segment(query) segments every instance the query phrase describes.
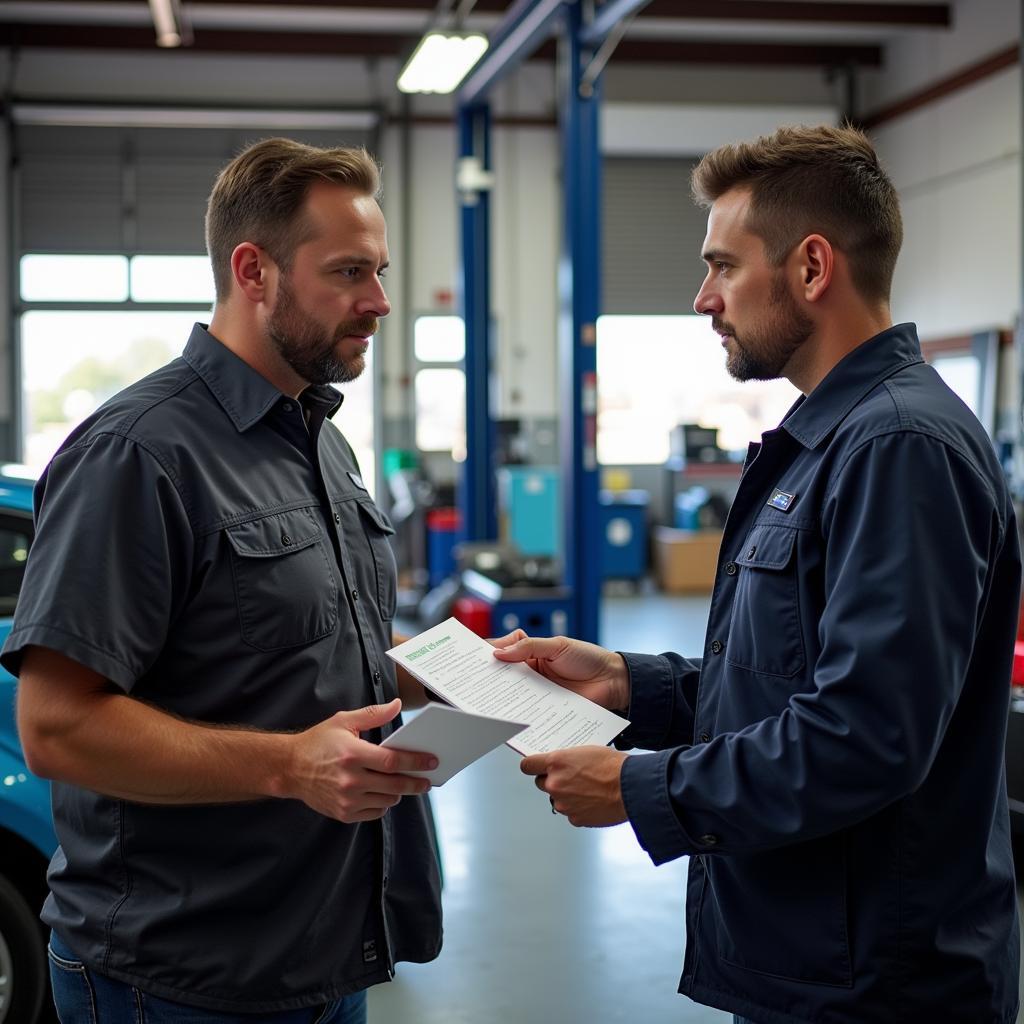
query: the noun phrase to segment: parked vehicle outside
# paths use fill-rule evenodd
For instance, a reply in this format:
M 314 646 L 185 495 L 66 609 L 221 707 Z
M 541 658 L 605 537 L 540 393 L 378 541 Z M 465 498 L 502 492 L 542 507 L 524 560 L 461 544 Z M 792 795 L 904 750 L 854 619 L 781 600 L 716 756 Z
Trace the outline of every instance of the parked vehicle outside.
M 45 933 L 37 914 L 46 895 L 46 867 L 57 844 L 52 825 L 49 786 L 27 770 L 18 740 L 14 718 L 14 678 L 0 668 L 0 1024 L 30 1024 L 51 1019 Z M 33 534 L 31 508 L 33 480 L 19 467 L 0 466 L 0 644 L 7 640 Z

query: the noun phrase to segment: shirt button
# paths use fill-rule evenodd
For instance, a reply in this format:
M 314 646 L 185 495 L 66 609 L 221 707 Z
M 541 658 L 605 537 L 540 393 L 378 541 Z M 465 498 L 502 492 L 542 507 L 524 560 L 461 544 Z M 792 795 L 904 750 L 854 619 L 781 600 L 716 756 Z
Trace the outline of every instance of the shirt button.
M 285 402 L 282 407 L 286 413 L 290 413 L 293 407 L 291 403 Z
M 714 834 L 704 834 L 699 839 L 700 843 L 705 846 L 715 846 L 719 841 L 719 837 Z
M 732 576 L 736 575 L 738 568 L 735 562 L 729 561 L 725 566 L 725 571 L 727 575 Z
M 719 654 L 723 650 L 724 646 L 721 641 L 716 639 L 712 641 L 710 645 L 710 649 L 713 654 Z
M 712 737 L 707 731 L 701 732 L 699 738 L 702 743 L 709 743 Z
M 359 593 L 357 589 L 353 588 L 351 592 L 351 595 L 354 601 L 359 601 Z
M 755 545 L 750 548 L 747 553 L 746 558 L 752 558 L 755 554 L 757 549 Z
M 334 514 L 334 519 L 335 523 L 340 525 L 341 519 L 340 514 L 336 512 Z
M 286 546 L 292 543 L 290 536 L 286 533 L 282 533 L 281 538 L 281 542 Z

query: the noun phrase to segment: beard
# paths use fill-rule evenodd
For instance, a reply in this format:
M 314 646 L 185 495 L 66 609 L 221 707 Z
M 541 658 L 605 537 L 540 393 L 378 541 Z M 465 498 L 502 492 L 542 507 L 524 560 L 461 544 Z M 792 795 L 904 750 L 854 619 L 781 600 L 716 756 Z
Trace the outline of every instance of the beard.
M 347 336 L 368 337 L 376 332 L 378 325 L 377 317 L 371 314 L 339 324 L 333 332 L 325 328 L 301 309 L 286 277 L 281 277 L 277 302 L 267 324 L 268 337 L 281 357 L 302 379 L 312 385 L 349 382 L 357 378 L 365 369 L 365 357 L 359 354 L 346 358 L 338 354 L 339 343 Z
M 736 381 L 760 380 L 772 380 L 780 378 L 795 353 L 813 333 L 814 323 L 806 314 L 802 313 L 787 287 L 781 271 L 773 281 L 766 310 L 760 324 L 738 336 L 731 324 L 713 317 L 712 326 L 718 333 L 731 335 L 733 344 L 727 350 L 726 369 Z

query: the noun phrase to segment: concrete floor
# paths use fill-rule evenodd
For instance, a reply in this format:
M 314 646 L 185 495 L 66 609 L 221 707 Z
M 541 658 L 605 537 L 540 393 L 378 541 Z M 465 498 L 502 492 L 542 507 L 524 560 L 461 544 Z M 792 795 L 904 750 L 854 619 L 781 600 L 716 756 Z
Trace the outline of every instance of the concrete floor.
M 394 982 L 370 990 L 370 1024 L 608 1024 L 631 1021 L 647 1024 L 724 1024 L 732 1015 L 697 1005 L 676 992 L 683 956 L 686 858 L 655 868 L 639 847 L 628 824 L 611 829 L 578 830 L 551 814 L 546 799 L 518 769 L 519 755 L 504 746 L 471 766 L 433 794 L 445 870 L 445 947 L 438 961 L 425 965 L 399 964 Z M 613 650 L 697 652 L 702 647 L 708 599 L 645 594 L 605 598 L 602 610 L 602 643 Z

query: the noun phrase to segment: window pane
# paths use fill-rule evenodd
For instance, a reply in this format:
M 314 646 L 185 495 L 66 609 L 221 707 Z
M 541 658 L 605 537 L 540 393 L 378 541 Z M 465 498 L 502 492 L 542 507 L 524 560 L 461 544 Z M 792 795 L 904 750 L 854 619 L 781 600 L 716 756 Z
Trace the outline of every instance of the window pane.
M 108 302 L 125 301 L 128 297 L 128 261 L 126 257 L 114 255 L 58 255 L 30 254 L 22 257 L 20 264 L 20 293 L 23 301 Z
M 115 312 L 31 311 L 21 317 L 22 388 L 25 443 L 24 462 L 37 472 L 41 470 L 68 433 L 107 398 L 183 352 L 194 322 L 208 320 L 208 310 L 181 312 Z
M 213 274 L 208 257 L 204 255 L 190 256 L 165 256 L 143 255 L 132 258 L 130 271 L 131 279 L 131 299 L 137 302 L 213 302 L 215 297 Z
M 0 517 L 0 615 L 9 616 L 14 612 L 24 573 L 31 537 L 31 520 L 22 521 L 12 516 L 7 515 Z
M 719 445 L 726 450 L 741 450 L 765 430 L 776 425 L 799 394 L 786 380 L 737 382 L 725 370 L 725 353 L 708 317 L 694 316 L 602 316 L 597 322 L 598 418 L 598 460 L 609 465 L 660 464 L 668 459 L 670 430 L 679 423 L 695 423 L 717 428 Z
M 457 316 L 431 316 L 419 316 L 414 322 L 414 348 L 416 359 L 423 363 L 438 362 L 458 362 L 463 359 L 465 347 L 465 333 L 462 318 Z
M 415 380 L 416 430 L 416 445 L 422 451 L 450 451 L 457 460 L 464 459 L 465 447 L 465 375 L 460 369 L 424 369 L 417 372 Z
M 373 395 L 373 360 L 374 346 L 372 343 L 364 355 L 366 366 L 362 374 L 355 381 L 332 385 L 345 395 L 343 404 L 330 422 L 341 431 L 352 447 L 360 468 L 361 477 L 371 496 L 375 496 L 375 469 Z

